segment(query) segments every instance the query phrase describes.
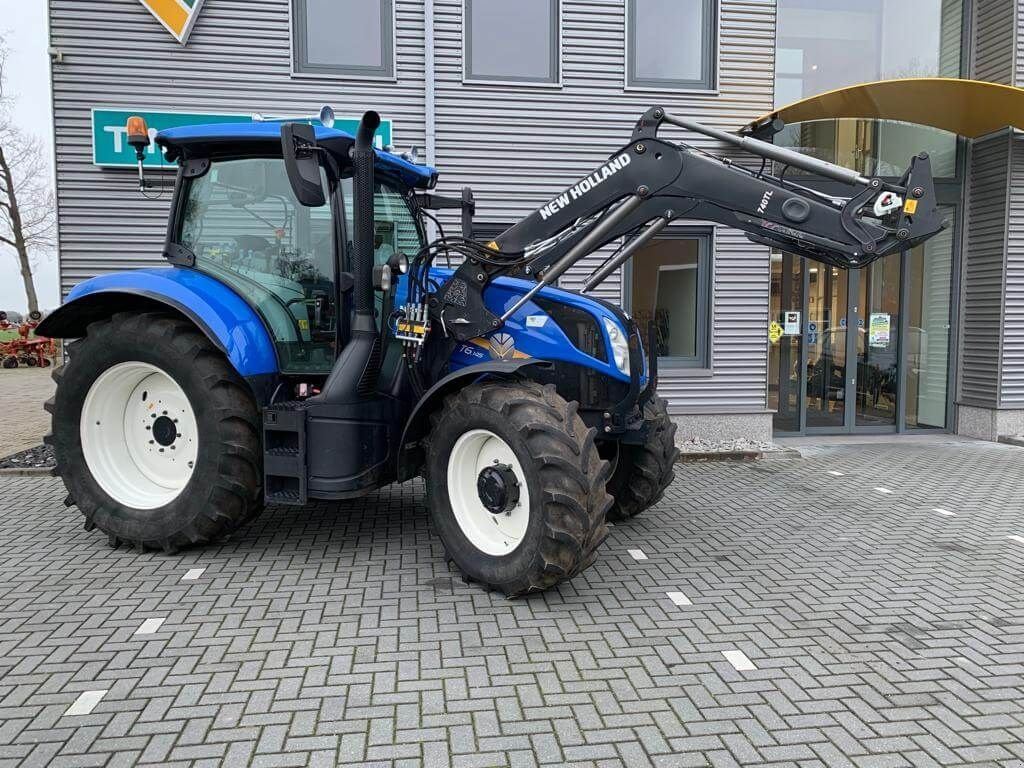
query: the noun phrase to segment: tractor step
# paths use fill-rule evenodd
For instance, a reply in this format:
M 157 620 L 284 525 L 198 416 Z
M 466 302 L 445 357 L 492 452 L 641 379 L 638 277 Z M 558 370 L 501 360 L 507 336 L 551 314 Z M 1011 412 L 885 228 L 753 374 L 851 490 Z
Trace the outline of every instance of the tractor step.
M 304 505 L 307 501 L 306 432 L 307 410 L 303 401 L 288 401 L 266 407 L 263 411 L 264 483 L 265 501 L 270 504 Z

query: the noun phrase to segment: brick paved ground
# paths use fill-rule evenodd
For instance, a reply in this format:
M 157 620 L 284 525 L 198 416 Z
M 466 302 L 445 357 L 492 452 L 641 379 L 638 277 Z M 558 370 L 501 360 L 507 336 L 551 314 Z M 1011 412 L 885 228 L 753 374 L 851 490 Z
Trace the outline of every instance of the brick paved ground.
M 51 377 L 51 369 L 31 368 L 0 369 L 0 458 L 41 444 L 43 436 L 49 431 L 50 416 L 43 409 L 43 403 L 52 396 L 55 386 Z
M 5 765 L 402 765 L 527 766 L 537 763 L 621 766 L 750 764 L 835 766 L 1024 765 L 1024 449 L 987 443 L 909 444 L 819 449 L 806 460 L 682 466 L 667 499 L 638 522 L 615 527 L 598 564 L 562 590 L 510 602 L 452 578 L 428 529 L 420 486 L 410 483 L 363 502 L 317 506 L 301 512 L 271 510 L 230 543 L 171 557 L 109 549 L 100 535 L 84 532 L 55 480 L 0 477 L 0 761 Z M 107 690 L 89 715 L 64 714 L 82 691 Z M 722 653 L 741 650 L 757 669 L 738 672 Z M 146 619 L 164 619 L 153 634 L 134 634 Z M 206 569 L 193 581 L 181 580 L 193 568 Z M 627 550 L 640 548 L 648 559 L 636 561 Z

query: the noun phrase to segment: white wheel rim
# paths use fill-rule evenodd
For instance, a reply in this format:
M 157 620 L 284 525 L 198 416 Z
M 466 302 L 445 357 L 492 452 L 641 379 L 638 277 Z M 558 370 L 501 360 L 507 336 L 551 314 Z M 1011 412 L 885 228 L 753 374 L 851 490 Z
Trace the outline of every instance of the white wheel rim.
M 91 474 L 102 489 L 117 502 L 131 508 L 147 510 L 164 506 L 179 496 L 191 478 L 198 454 L 198 431 L 194 412 L 187 396 L 174 379 L 161 369 L 147 363 L 133 361 L 118 364 L 108 369 L 94 381 L 84 401 L 80 425 L 80 437 L 85 460 Z
M 523 468 L 511 447 L 502 439 L 488 430 L 474 429 L 460 436 L 453 447 L 448 460 L 447 483 L 450 502 L 454 516 L 462 532 L 474 547 L 488 555 L 501 556 L 510 554 L 522 543 L 528 527 L 530 512 L 530 497 Z M 481 470 L 500 464 L 509 465 L 519 484 L 519 501 L 510 511 L 496 514 L 487 509 L 481 500 L 476 486 Z

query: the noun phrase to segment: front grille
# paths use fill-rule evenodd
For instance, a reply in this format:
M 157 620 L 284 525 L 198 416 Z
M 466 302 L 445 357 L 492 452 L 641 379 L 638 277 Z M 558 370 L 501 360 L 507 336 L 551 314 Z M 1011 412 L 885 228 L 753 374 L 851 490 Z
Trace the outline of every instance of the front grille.
M 589 313 L 581 309 L 557 302 L 537 297 L 533 301 L 545 311 L 580 351 L 601 361 L 607 363 L 608 359 L 603 335 L 596 319 Z

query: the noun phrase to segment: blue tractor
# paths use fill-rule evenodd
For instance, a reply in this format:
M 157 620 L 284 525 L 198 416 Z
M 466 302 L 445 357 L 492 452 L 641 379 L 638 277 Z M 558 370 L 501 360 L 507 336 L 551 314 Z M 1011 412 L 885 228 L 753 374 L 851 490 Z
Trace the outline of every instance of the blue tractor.
M 554 284 L 572 264 L 610 242 L 620 247 L 586 282 L 591 290 L 669 223 L 685 217 L 742 228 L 755 241 L 844 267 L 856 267 L 922 241 L 941 229 L 927 156 L 915 156 L 900 183 L 883 182 L 753 138 L 717 131 L 653 107 L 638 120 L 632 138 L 599 167 L 489 243 L 471 238 L 472 194 L 447 199 L 432 193 L 438 173 L 401 155 L 373 147 L 378 114 L 366 112 L 355 135 L 300 120 L 191 126 L 162 131 L 155 140 L 177 170 L 164 253 L 167 266 L 100 275 L 77 286 L 37 330 L 44 336 L 71 339 L 50 409 L 57 470 L 89 529 L 100 529 L 112 543 L 170 551 L 224 537 L 271 503 L 301 505 L 312 499 L 350 499 L 417 476 L 425 477 L 432 523 L 450 558 L 467 578 L 513 596 L 547 588 L 589 567 L 606 535 L 606 521 L 630 519 L 659 500 L 674 475 L 675 427 L 656 391 L 656 343 L 620 307 Z M 765 158 L 849 184 L 848 199 L 824 196 L 765 170 L 753 171 L 657 136 L 665 123 L 714 136 Z M 461 208 L 464 231 L 428 239 L 436 208 Z M 140 160 L 140 188 L 147 191 L 140 159 L 150 136 L 140 118 L 127 126 Z

